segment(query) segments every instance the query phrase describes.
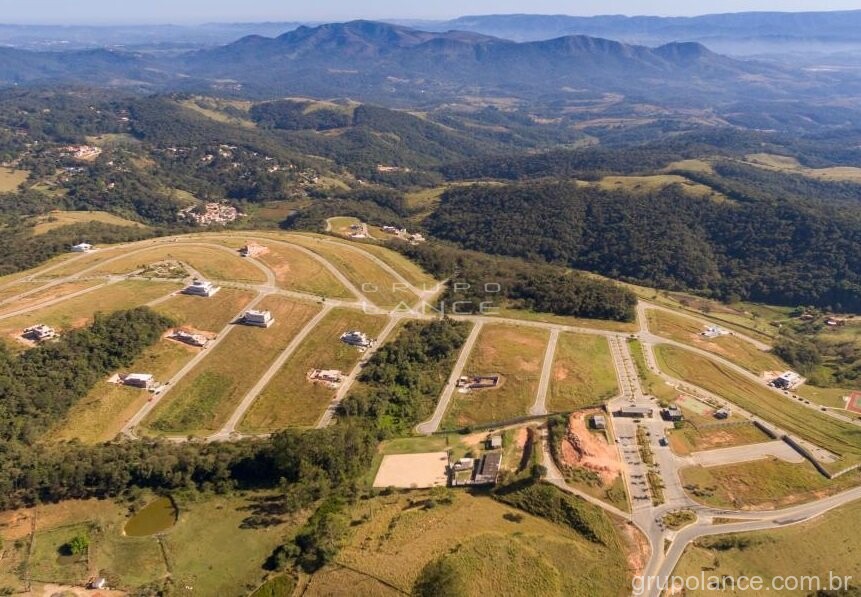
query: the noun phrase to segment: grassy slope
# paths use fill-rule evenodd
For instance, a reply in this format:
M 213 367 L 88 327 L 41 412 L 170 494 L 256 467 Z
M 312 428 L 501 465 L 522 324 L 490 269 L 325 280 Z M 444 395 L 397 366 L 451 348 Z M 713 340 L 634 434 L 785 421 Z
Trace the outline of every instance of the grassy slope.
M 597 404 L 615 395 L 619 391 L 615 370 L 607 341 L 604 337 L 573 334 L 560 334 L 554 361 L 548 399 L 548 408 L 551 412 L 568 411 Z

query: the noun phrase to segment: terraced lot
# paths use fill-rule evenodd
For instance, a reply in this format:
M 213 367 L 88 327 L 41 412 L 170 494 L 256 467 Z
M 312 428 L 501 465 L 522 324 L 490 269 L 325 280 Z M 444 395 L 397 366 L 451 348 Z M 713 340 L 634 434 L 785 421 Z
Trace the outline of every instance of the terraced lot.
M 278 355 L 319 309 L 317 305 L 289 300 L 279 296 L 271 296 L 264 299 L 256 308 L 271 311 L 276 322 L 268 329 L 238 325 L 222 343 L 212 349 L 211 353 L 167 394 L 144 422 L 144 426 L 151 432 L 162 434 L 180 434 L 207 435 L 219 430 L 244 396 L 265 372 Z
M 548 410 L 552 412 L 565 412 L 598 404 L 614 396 L 618 391 L 617 377 L 606 337 L 564 333 L 559 335 L 552 372 L 548 398 Z
M 547 330 L 501 325 L 486 325 L 480 333 L 473 351 L 464 370 L 464 375 L 481 375 L 500 374 L 503 378 L 498 388 L 477 390 L 466 393 L 455 392 L 451 404 L 441 424 L 445 428 L 455 428 L 506 420 L 527 414 L 529 407 L 535 400 L 545 351 L 549 336 Z
M 368 315 L 356 310 L 334 309 L 320 321 L 297 350 L 287 361 L 250 408 L 239 428 L 242 432 L 256 433 L 269 432 L 288 427 L 305 427 L 314 425 L 326 409 L 335 393 L 334 389 L 318 383 L 312 383 L 307 380 L 307 374 L 310 369 L 339 369 L 346 374 L 352 369 L 361 357 L 359 350 L 340 341 L 340 335 L 349 330 L 360 330 L 373 337 L 383 329 L 386 320 L 383 316 Z
M 284 289 L 336 298 L 356 299 L 344 286 L 323 264 L 298 249 L 276 242 L 263 243 L 268 250 L 257 258 L 271 268 L 276 277 L 277 286 Z

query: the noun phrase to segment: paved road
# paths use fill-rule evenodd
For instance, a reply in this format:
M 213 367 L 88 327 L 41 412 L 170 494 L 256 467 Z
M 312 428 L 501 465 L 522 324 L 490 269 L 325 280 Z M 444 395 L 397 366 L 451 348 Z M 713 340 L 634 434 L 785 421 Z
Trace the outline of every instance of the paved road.
M 246 310 L 252 309 L 266 297 L 267 293 L 257 293 L 259 294 L 241 309 L 235 316 L 228 325 L 221 330 L 215 339 L 208 343 L 207 347 L 199 352 L 179 371 L 165 383 L 166 387 L 160 392 L 154 395 L 138 412 L 133 415 L 122 429 L 122 433 L 128 437 L 135 439 L 135 429 L 152 411 L 172 388 L 198 365 L 217 346 L 225 339 L 236 326 L 232 321 L 239 319 Z M 207 300 L 205 297 L 199 300 Z
M 249 408 L 272 379 L 280 370 L 289 358 L 319 323 L 332 309 L 332 305 L 327 305 L 305 325 L 302 329 L 279 355 L 257 382 L 244 397 L 220 431 L 208 437 L 207 441 L 222 441 L 228 439 L 235 432 L 236 428 Z
M 417 432 L 425 434 L 430 434 L 437 431 L 444 416 L 456 387 L 457 380 L 462 374 L 477 339 L 484 324 L 482 321 L 478 321 L 474 325 L 462 348 L 458 358 L 438 402 L 434 413 L 431 418 L 426 421 L 419 424 L 416 428 Z
M 533 415 L 540 415 L 547 414 L 546 401 L 552 374 L 554 358 L 560 332 L 557 328 L 551 330 L 544 357 L 543 365 L 535 402 L 530 409 L 529 413 Z
M 326 427 L 330 424 L 337 413 L 338 407 L 353 385 L 364 367 L 368 362 L 379 347 L 383 345 L 388 337 L 402 320 L 402 317 L 391 316 L 387 324 L 377 337 L 373 346 L 369 348 L 363 353 L 362 357 L 338 388 L 333 399 L 321 417 L 316 426 L 317 429 Z

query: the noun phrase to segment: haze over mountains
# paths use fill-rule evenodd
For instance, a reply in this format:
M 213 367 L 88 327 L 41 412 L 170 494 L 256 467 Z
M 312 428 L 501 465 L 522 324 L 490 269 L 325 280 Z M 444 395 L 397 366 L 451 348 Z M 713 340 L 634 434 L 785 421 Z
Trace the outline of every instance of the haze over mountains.
M 223 46 L 172 55 L 110 50 L 39 52 L 8 48 L 0 51 L 0 83 L 7 85 L 43 83 L 78 83 L 159 91 L 225 91 L 256 97 L 301 94 L 316 96 L 346 96 L 403 103 L 457 97 L 467 94 L 502 95 L 533 99 L 569 99 L 579 94 L 618 93 L 652 101 L 704 103 L 753 96 L 766 99 L 824 94 L 837 85 L 843 93 L 853 88 L 839 73 L 804 72 L 754 61 L 733 59 L 713 52 L 697 42 L 673 42 L 653 48 L 580 35 L 530 42 L 516 42 L 473 32 L 431 32 L 369 20 L 310 27 L 303 26 L 274 38 L 252 35 Z

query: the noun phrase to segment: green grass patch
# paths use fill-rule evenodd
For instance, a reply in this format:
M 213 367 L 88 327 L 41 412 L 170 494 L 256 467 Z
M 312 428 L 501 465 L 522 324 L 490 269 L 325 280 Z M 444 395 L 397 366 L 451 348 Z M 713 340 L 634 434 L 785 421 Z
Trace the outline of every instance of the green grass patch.
M 565 412 L 600 404 L 618 393 L 618 386 L 616 374 L 607 339 L 603 337 L 564 333 L 559 335 L 551 376 L 548 400 L 548 409 L 552 412 Z

